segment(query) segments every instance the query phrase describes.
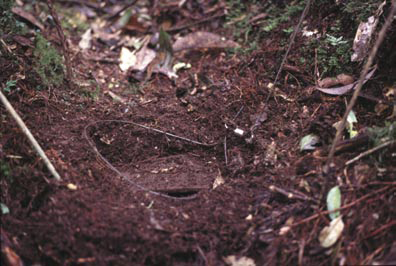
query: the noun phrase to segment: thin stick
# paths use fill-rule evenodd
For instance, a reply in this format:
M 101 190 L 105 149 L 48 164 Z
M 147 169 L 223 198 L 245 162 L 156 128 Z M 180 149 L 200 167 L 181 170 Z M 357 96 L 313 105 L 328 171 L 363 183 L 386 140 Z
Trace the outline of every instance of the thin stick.
M 323 211 L 319 213 L 313 215 L 298 222 L 294 223 L 291 225 L 289 226 L 293 227 L 310 221 L 320 216 L 325 215 L 342 210 L 349 208 L 364 200 L 365 200 L 375 194 L 381 193 L 391 187 L 392 186 L 387 186 L 379 189 L 360 198 L 352 202 L 337 209 L 336 209 L 329 211 Z
M 307 2 L 299 21 L 290 39 L 289 45 L 287 50 L 283 58 L 280 66 L 277 73 L 274 83 L 274 90 L 281 72 L 286 61 L 289 53 L 294 42 L 296 36 L 306 15 L 311 4 L 311 0 L 307 0 Z M 267 103 L 272 93 L 272 92 L 268 94 L 266 101 Z
M 228 163 L 227 148 L 227 136 L 225 136 L 224 139 L 224 150 L 225 164 L 227 167 Z
M 184 25 L 173 27 L 167 30 L 169 32 L 173 32 L 182 30 L 202 23 L 207 22 L 213 19 L 218 18 L 225 16 L 225 14 L 223 13 L 215 15 L 214 15 L 203 19 L 199 21 L 197 21 Z
M 287 191 L 283 189 L 273 185 L 270 185 L 269 188 L 271 191 L 279 193 L 285 196 L 290 199 L 308 200 L 312 201 L 316 201 L 316 200 L 308 196 L 307 196 L 301 192 L 298 191 L 294 192 Z
M 27 137 L 32 145 L 34 149 L 43 160 L 47 168 L 56 180 L 59 181 L 62 179 L 42 149 L 23 121 L 9 102 L 0 89 L 0 98 L 6 109 L 17 123 L 19 127 L 20 127 L 22 131 Z
M 360 154 L 354 158 L 346 162 L 346 165 L 349 165 L 357 161 L 363 157 L 368 155 L 388 146 L 391 146 L 396 144 L 396 142 L 395 140 L 391 140 L 375 147 Z
M 354 93 L 349 103 L 345 112 L 342 120 L 340 126 L 337 127 L 337 131 L 330 150 L 326 164 L 323 169 L 324 174 L 327 174 L 335 153 L 336 147 L 341 137 L 343 131 L 344 131 L 348 115 L 354 106 L 361 90 L 363 83 L 368 72 L 374 60 L 376 54 L 380 45 L 385 38 L 385 34 L 387 30 L 392 23 L 394 14 L 396 10 L 396 4 L 395 0 L 393 0 L 391 10 L 382 28 L 376 41 L 374 46 L 371 51 L 368 59 L 362 71 L 357 85 L 354 91 Z

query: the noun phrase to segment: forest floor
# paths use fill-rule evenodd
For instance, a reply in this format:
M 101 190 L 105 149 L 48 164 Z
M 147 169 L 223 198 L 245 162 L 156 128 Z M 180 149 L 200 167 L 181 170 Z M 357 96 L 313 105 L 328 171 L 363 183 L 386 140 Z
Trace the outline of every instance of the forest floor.
M 395 27 L 389 32 L 376 58 L 377 70 L 363 88 L 363 97 L 359 97 L 354 109 L 358 122 L 353 125 L 359 133 L 354 142 L 345 138 L 339 146 L 329 173 L 323 174 L 328 152 L 336 131 L 332 124 L 341 120 L 352 93 L 336 96 L 315 90 L 315 65 L 328 76 L 346 73 L 357 79 L 364 64 L 342 62 L 325 67 L 325 52 L 338 53 L 332 45 L 318 42 L 316 49 L 306 36 L 298 33 L 276 87 L 271 87 L 290 40 L 290 28 L 297 26 L 305 1 L 287 1 L 277 5 L 265 1 L 261 4 L 217 1 L 201 3 L 187 0 L 181 7 L 174 3 L 144 2 L 132 5 L 133 10 L 145 12 L 151 17 L 150 27 L 135 21 L 111 39 L 94 37 L 90 48 L 82 50 L 79 44 L 84 30 L 63 24 L 74 80 L 64 80 L 61 85 L 42 86 L 43 82 L 37 74 L 34 34 L 3 35 L 0 80 L 6 96 L 41 145 L 62 179 L 55 181 L 22 132 L 1 103 L 0 110 L 1 239 L 2 265 L 85 265 L 354 265 L 396 262 L 396 214 L 396 160 L 394 144 L 347 165 L 349 160 L 374 147 L 366 128 L 395 128 L 392 103 L 379 108 L 380 101 L 389 103 L 388 88 L 395 90 L 396 56 L 392 47 L 396 39 Z M 139 74 L 119 68 L 120 37 L 151 35 L 160 26 L 167 29 L 172 41 L 198 31 L 215 33 L 239 44 L 239 48 L 225 48 L 220 44 L 173 52 L 173 60 L 191 64 L 191 68 L 179 70 L 175 79 L 154 71 L 141 80 Z M 350 48 L 357 28 L 342 11 L 342 5 L 321 3 L 311 7 L 302 26 L 307 31 L 317 29 L 324 37 L 336 28 Z M 336 243 L 326 248 L 320 245 L 319 234 L 330 222 L 326 204 L 327 191 L 336 186 L 340 188 L 342 200 L 341 213 L 344 227 Z M 85 14 L 87 23 L 94 23 L 96 16 L 114 21 L 111 0 L 102 6 L 93 1 L 62 1 L 56 7 L 62 23 L 75 14 Z M 62 46 L 56 27 L 47 20 L 42 33 L 60 51 Z M 314 150 L 300 151 L 300 139 L 314 133 L 320 140 Z M 29 10 L 40 19 L 46 4 Z M 380 28 L 389 9 L 388 4 L 380 18 Z M 275 12 L 286 12 L 288 19 L 279 19 Z M 31 19 L 29 27 L 41 26 Z M 18 80 L 14 86 L 9 85 L 9 80 Z M 119 2 L 113 8 L 125 6 Z

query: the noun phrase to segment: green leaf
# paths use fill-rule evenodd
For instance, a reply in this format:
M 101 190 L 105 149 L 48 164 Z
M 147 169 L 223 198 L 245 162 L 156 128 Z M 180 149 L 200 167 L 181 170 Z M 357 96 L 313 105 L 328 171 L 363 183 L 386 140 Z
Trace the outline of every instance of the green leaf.
M 358 133 L 355 129 L 354 131 L 354 127 L 353 123 L 357 123 L 357 119 L 355 114 L 352 109 L 348 114 L 347 121 L 347 128 L 350 138 L 352 138 L 358 134 Z
M 341 194 L 340 190 L 338 186 L 336 186 L 331 189 L 330 190 L 327 195 L 327 207 L 328 211 L 332 211 L 341 207 Z M 329 214 L 330 218 L 333 220 L 340 216 L 340 212 L 338 211 L 337 211 Z
M 10 213 L 10 212 L 9 208 L 3 203 L 0 203 L 0 206 L 1 212 L 3 215 L 6 214 Z
M 353 110 L 351 110 L 348 115 L 347 120 L 349 123 L 357 123 L 357 119 L 355 114 Z
M 317 147 L 313 146 L 317 144 L 318 142 L 319 144 L 319 137 L 313 134 L 310 134 L 303 137 L 300 142 L 300 151 L 309 150 L 313 150 Z
M 10 92 L 11 90 L 11 88 L 15 87 L 17 82 L 16 80 L 9 80 L 11 81 L 7 81 L 6 86 L 4 89 L 5 92 Z

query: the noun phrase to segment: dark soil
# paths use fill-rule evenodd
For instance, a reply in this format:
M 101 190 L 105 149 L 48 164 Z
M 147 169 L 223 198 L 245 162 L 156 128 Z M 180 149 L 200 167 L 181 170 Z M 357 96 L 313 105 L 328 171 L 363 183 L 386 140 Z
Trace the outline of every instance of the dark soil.
M 31 47 L 22 45 L 8 36 L 5 40 L 13 49 L 14 57 L 2 56 L 0 80 L 3 86 L 18 73 L 26 73 L 26 78 L 18 80 L 17 89 L 5 94 L 34 135 L 61 176 L 63 181 L 56 182 L 31 147 L 26 137 L 1 104 L 0 121 L 1 200 L 11 212 L 1 216 L 2 264 L 11 265 L 57 265 L 226 265 L 225 258 L 232 255 L 254 259 L 256 265 L 327 265 L 334 264 L 351 265 L 393 262 L 396 253 L 395 192 L 396 160 L 394 148 L 385 149 L 380 160 L 374 153 L 346 167 L 345 162 L 372 147 L 367 140 L 348 149 L 339 149 L 329 174 L 323 176 L 322 169 L 335 132 L 332 124 L 340 120 L 350 96 L 327 96 L 311 89 L 314 84 L 313 65 L 297 66 L 302 72 L 283 71 L 279 84 L 280 92 L 272 92 L 266 87 L 274 78 L 286 48 L 279 45 L 288 38 L 281 30 L 297 24 L 298 16 L 264 39 L 252 53 L 231 55 L 222 49 L 195 50 L 176 53 L 176 59 L 191 63 L 192 68 L 178 72 L 178 80 L 172 81 L 162 74 L 153 74 L 140 93 L 132 89 L 144 83 L 130 80 L 130 73 L 122 73 L 117 64 L 92 60 L 105 55 L 117 59 L 119 47 L 112 57 L 107 46 L 99 42 L 93 44 L 96 49 L 84 54 L 77 48 L 81 34 L 67 34 L 75 80 L 58 87 L 35 89 L 40 82 L 32 68 Z M 325 195 L 336 184 L 342 191 L 342 214 L 345 227 L 340 239 L 334 247 L 327 249 L 321 247 L 318 238 L 320 231 L 331 222 L 326 212 Z M 396 71 L 387 56 L 396 37 L 394 29 L 386 39 L 377 61 L 379 67 L 376 79 L 365 84 L 365 92 L 377 99 L 384 98 L 382 87 L 395 81 L 389 76 Z M 358 117 L 358 129 L 384 125 L 389 111 L 378 116 L 374 110 L 376 101 L 360 97 L 354 109 Z M 183 33 L 204 30 L 221 34 L 232 39 L 232 28 L 223 28 L 224 18 L 220 16 L 210 21 L 189 26 Z M 176 20 L 189 13 L 193 22 L 205 16 L 186 7 L 182 12 L 173 5 L 163 9 L 154 5 L 150 14 L 172 15 Z M 322 144 L 313 152 L 299 152 L 299 140 L 310 132 L 321 136 Z M 315 13 L 314 8 L 307 20 L 314 27 L 326 27 L 327 20 L 320 17 L 337 16 L 337 9 L 329 10 L 330 14 Z M 301 37 L 297 37 L 294 51 L 290 53 L 291 62 L 302 55 L 298 48 L 305 45 Z M 60 46 L 55 27 L 47 26 L 47 37 Z M 99 86 L 79 87 L 75 83 L 95 79 Z M 261 119 L 252 138 L 250 130 L 260 115 Z M 114 101 L 109 91 L 124 98 L 124 102 Z M 243 136 L 234 133 L 235 127 L 244 130 Z M 201 8 L 206 11 L 211 6 L 202 4 Z M 202 78 L 194 80 L 194 73 Z M 221 179 L 224 183 L 213 187 Z M 183 24 L 190 21 L 184 16 Z M 355 67 L 357 74 L 362 67 Z M 214 83 L 204 84 L 208 79 Z

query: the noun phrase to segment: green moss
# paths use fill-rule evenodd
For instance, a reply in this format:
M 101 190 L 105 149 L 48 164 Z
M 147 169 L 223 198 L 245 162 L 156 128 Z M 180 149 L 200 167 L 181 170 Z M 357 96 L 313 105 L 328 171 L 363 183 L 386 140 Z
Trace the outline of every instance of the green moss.
M 1 160 L 0 161 L 0 176 L 8 178 L 12 177 L 11 176 L 11 170 L 9 166 L 5 161 Z
M 383 1 L 384 0 L 367 0 L 363 1 L 359 0 L 351 0 L 349 1 L 344 1 L 342 9 L 344 10 L 342 11 L 346 13 L 357 23 L 359 23 L 363 21 L 367 21 L 368 18 L 373 15 Z
M 23 34 L 26 29 L 26 25 L 20 21 L 16 20 L 11 10 L 14 4 L 14 0 L 0 0 L 0 35 L 12 33 L 16 33 Z
M 278 26 L 282 24 L 283 23 L 290 21 L 292 17 L 299 15 L 300 15 L 303 10 L 305 6 L 305 1 L 297 1 L 289 5 L 288 5 L 284 8 L 283 9 L 279 8 L 274 5 L 271 6 L 269 11 L 268 12 L 269 16 L 268 16 L 266 25 L 261 29 L 266 32 L 270 32 L 278 28 Z M 292 27 L 288 29 L 287 28 L 286 33 L 290 34 L 293 30 L 293 27 Z
M 45 86 L 59 86 L 63 82 L 64 74 L 64 69 L 63 62 L 62 58 L 55 48 L 39 33 L 36 37 L 36 41 L 34 53 L 35 59 L 35 64 L 34 68 L 38 75 L 40 76 L 41 80 Z

